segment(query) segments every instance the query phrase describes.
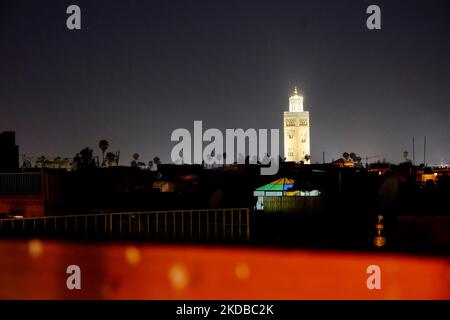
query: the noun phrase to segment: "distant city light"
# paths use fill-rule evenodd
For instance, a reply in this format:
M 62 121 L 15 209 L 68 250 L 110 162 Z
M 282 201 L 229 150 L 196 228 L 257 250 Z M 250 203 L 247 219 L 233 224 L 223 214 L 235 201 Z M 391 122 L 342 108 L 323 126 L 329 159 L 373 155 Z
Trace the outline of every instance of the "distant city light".
M 135 247 L 128 247 L 125 251 L 125 255 L 127 262 L 131 265 L 135 265 L 139 263 L 141 259 L 141 256 L 139 250 Z
M 30 240 L 28 244 L 28 249 L 29 255 L 33 258 L 37 258 L 41 256 L 43 252 L 43 245 L 41 241 L 37 239 L 32 239 L 34 240 Z
M 187 271 L 184 265 L 180 264 L 176 264 L 169 269 L 169 275 L 168 273 L 170 283 L 175 290 L 182 290 L 186 288 L 189 283 L 189 276 Z

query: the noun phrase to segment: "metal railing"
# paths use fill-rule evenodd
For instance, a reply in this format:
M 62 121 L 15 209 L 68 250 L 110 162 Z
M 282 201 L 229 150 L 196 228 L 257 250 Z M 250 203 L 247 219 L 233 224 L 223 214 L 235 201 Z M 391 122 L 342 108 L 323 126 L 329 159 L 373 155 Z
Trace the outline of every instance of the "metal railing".
M 0 173 L 0 195 L 5 195 L 28 194 L 42 194 L 42 175 L 39 173 Z
M 144 239 L 160 241 L 250 241 L 250 233 L 249 208 L 231 208 L 226 209 L 179 210 L 169 211 L 123 212 L 80 215 L 52 216 L 17 219 L 0 219 L 0 236 L 36 236 L 69 238 L 73 237 L 87 239 L 107 238 L 122 239 Z

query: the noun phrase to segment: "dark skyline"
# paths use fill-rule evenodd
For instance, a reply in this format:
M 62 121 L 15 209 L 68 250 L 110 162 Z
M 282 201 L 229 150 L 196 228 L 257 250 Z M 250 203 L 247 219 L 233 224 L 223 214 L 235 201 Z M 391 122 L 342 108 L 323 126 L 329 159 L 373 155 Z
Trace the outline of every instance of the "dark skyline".
M 193 120 L 203 120 L 204 128 L 279 128 L 282 153 L 282 115 L 288 108 L 288 96 L 296 84 L 304 96 L 306 110 L 310 111 L 312 162 L 322 162 L 323 150 L 328 161 L 339 158 L 343 151 L 354 151 L 363 157 L 375 155 L 393 162 L 401 161 L 403 150 L 408 150 L 412 158 L 412 135 L 416 138 L 416 164 L 423 160 L 423 135 L 427 136 L 427 163 L 438 164 L 441 158 L 450 163 L 450 1 L 218 1 L 78 1 L 71 1 L 3 1 L 0 5 L 0 131 L 16 130 L 20 154 L 71 157 L 88 145 L 99 155 L 98 140 L 105 138 L 110 142 L 110 151 L 121 150 L 121 163 L 128 165 L 136 151 L 145 162 L 158 155 L 164 162 L 170 161 L 170 133 L 177 128 L 193 129 Z M 82 31 L 66 30 L 66 7 L 71 4 L 80 5 L 82 12 Z M 366 28 L 366 7 L 378 3 L 382 12 L 382 30 L 370 31 Z

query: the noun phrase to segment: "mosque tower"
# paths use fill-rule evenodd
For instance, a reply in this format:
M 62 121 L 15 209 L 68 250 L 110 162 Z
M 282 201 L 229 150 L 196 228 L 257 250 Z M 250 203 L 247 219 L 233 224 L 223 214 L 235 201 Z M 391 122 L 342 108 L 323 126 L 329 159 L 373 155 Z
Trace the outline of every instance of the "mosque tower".
M 309 111 L 304 111 L 303 100 L 303 96 L 298 91 L 296 86 L 293 92 L 289 99 L 289 111 L 284 111 L 284 155 L 287 161 L 310 163 L 310 130 Z

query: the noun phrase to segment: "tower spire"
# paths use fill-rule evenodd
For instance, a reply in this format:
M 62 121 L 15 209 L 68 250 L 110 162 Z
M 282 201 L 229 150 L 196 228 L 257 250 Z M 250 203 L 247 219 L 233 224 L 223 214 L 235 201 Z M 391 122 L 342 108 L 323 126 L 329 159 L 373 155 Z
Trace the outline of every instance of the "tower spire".
M 293 91 L 290 91 L 289 104 L 289 111 L 284 111 L 284 156 L 286 157 L 286 161 L 293 161 L 297 163 L 301 161 L 308 164 L 310 163 L 310 130 L 309 111 L 304 111 L 303 102 L 303 97 L 297 86 L 293 86 Z
M 292 95 L 290 96 L 289 101 L 289 111 L 292 112 L 302 112 L 303 110 L 303 98 L 299 93 L 297 86 L 294 86 L 294 90 Z

